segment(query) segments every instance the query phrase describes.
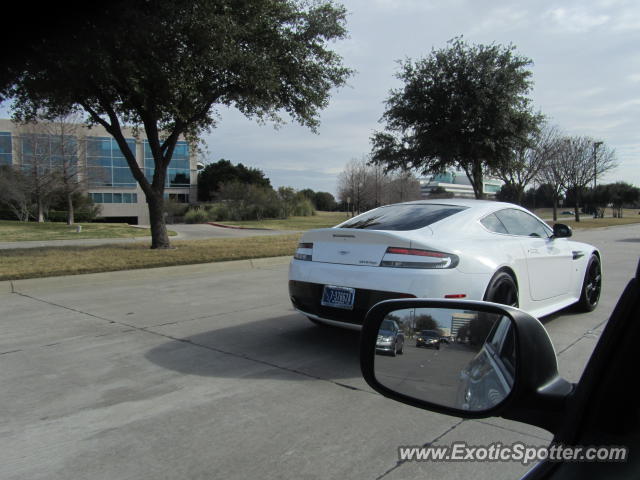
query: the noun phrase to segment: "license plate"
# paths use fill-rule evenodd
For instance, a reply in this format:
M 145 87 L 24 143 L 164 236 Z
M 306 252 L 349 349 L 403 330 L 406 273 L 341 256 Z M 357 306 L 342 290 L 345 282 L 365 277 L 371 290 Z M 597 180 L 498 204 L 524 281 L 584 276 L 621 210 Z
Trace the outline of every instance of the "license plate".
M 324 288 L 321 303 L 321 305 L 337 308 L 352 310 L 354 305 L 355 292 L 354 288 L 334 286 L 326 285 Z

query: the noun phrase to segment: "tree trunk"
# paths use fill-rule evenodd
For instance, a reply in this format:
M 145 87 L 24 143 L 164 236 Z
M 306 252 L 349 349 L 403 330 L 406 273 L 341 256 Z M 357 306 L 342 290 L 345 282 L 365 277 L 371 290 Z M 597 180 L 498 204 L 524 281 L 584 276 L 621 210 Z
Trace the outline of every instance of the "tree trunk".
M 556 222 L 557 220 L 557 205 L 558 201 L 557 196 L 554 196 L 553 201 L 553 221 Z
M 524 188 L 523 186 L 519 185 L 517 187 L 516 185 L 517 204 L 521 206 L 523 206 Z
M 580 222 L 580 218 L 579 207 L 577 200 L 574 209 L 575 220 L 576 222 Z
M 42 202 L 40 198 L 38 196 L 37 203 L 37 222 L 39 223 L 43 223 L 44 221 L 44 210 Z
M 67 202 L 68 210 L 67 221 L 67 225 L 73 225 L 74 223 L 74 210 L 72 194 L 69 192 L 67 192 Z
M 155 191 L 153 194 L 147 196 L 148 207 L 149 211 L 152 242 L 151 249 L 166 249 L 171 248 L 169 237 L 167 233 L 166 224 L 164 214 L 164 199 L 162 193 L 158 194 Z

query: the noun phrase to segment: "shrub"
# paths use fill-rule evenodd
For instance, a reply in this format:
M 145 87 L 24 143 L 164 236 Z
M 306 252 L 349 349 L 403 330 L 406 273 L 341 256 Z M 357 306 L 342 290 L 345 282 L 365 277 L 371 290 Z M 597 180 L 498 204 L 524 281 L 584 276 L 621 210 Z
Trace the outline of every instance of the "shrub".
M 164 200 L 164 210 L 166 214 L 166 221 L 168 224 L 177 223 L 184 219 L 184 218 L 189 208 L 189 204 L 181 203 L 169 198 Z
M 209 220 L 209 216 L 206 210 L 198 207 L 187 211 L 185 215 L 185 223 L 191 224 L 204 223 Z

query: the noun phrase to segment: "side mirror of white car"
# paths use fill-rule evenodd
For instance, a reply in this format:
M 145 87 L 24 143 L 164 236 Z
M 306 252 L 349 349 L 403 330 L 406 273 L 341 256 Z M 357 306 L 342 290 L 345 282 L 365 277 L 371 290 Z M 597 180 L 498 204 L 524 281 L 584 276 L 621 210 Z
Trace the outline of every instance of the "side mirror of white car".
M 555 223 L 553 227 L 553 238 L 567 238 L 572 236 L 572 229 L 567 225 L 559 223 Z

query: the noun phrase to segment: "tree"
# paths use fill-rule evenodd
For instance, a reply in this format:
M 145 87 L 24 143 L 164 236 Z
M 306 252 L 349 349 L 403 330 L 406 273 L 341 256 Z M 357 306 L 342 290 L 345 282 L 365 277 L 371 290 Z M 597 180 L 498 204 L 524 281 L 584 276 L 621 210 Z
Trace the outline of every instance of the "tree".
M 25 187 L 34 207 L 33 215 L 39 223 L 44 222 L 46 212 L 56 192 L 61 188 L 62 182 L 60 164 L 57 160 L 59 152 L 43 124 L 39 123 L 28 123 L 20 126 L 18 135 L 16 136 L 17 152 L 20 168 L 26 180 Z
M 66 200 L 67 224 L 72 226 L 75 220 L 74 211 L 74 199 L 80 193 L 86 191 L 86 183 L 80 180 L 87 177 L 79 175 L 78 160 L 82 155 L 81 151 L 84 143 L 78 141 L 79 125 L 77 116 L 64 116 L 56 118 L 51 122 L 38 124 L 45 135 L 49 136 L 50 144 L 50 154 L 52 158 L 52 169 L 57 174 L 59 182 L 58 191 Z
M 562 185 L 566 190 L 573 190 L 575 196 L 574 207 L 575 221 L 580 222 L 580 205 L 582 192 L 596 177 L 600 177 L 617 166 L 615 152 L 601 142 L 595 142 L 591 137 L 568 137 L 559 142 L 559 160 L 557 166 Z
M 400 63 L 401 69 L 397 76 L 404 84 L 403 88 L 392 90 L 388 99 L 382 121 L 386 122 L 385 132 L 376 132 L 372 138 L 372 162 L 385 165 L 387 169 L 417 169 L 423 173 L 438 173 L 453 167 L 464 171 L 471 182 L 476 198 L 483 198 L 483 176 L 486 171 L 497 171 L 510 160 L 513 151 L 527 143 L 529 135 L 537 129 L 541 116 L 533 113 L 527 95 L 531 88 L 531 73 L 528 69 L 532 61 L 516 54 L 514 46 L 486 45 L 469 45 L 460 36 L 449 41 L 447 48 L 432 51 L 428 57 L 413 62 L 409 60 Z
M 431 315 L 427 314 L 424 314 L 416 316 L 415 321 L 415 328 L 417 331 L 426 330 L 439 330 L 439 326 L 435 319 Z
M 536 180 L 540 183 L 546 186 L 547 192 L 551 194 L 553 210 L 553 220 L 557 222 L 557 209 L 560 198 L 565 189 L 564 184 L 564 168 L 562 164 L 561 150 L 563 141 L 559 137 L 555 141 L 554 154 L 539 171 Z
M 220 189 L 221 185 L 237 182 L 243 184 L 261 186 L 259 187 L 271 188 L 271 182 L 260 169 L 249 167 L 245 167 L 241 162 L 235 167 L 229 160 L 221 159 L 219 161 L 208 165 L 198 174 L 198 199 L 201 201 L 209 201 L 215 199 Z
M 326 211 L 334 211 L 337 206 L 336 201 L 334 197 L 331 193 L 327 192 L 315 192 L 314 197 L 314 205 L 317 210 Z
M 345 8 L 326 0 L 309 3 L 296 0 L 256 0 L 249 2 L 225 0 L 138 0 L 129 2 L 100 2 L 96 15 L 77 16 L 72 28 L 66 32 L 56 29 L 53 42 L 45 35 L 31 51 L 27 62 L 12 62 L 8 77 L 2 76 L 0 95 L 13 98 L 14 118 L 23 120 L 43 116 L 49 118 L 72 111 L 85 111 L 89 122 L 102 125 L 118 144 L 136 180 L 145 194 L 149 210 L 152 238 L 151 248 L 170 248 L 163 214 L 164 192 L 168 168 L 177 142 L 182 136 L 194 144 L 200 134 L 216 124 L 216 106 L 233 106 L 248 117 L 281 122 L 280 112 L 285 112 L 295 121 L 314 130 L 318 125 L 319 110 L 327 106 L 331 89 L 344 84 L 352 71 L 342 65 L 342 58 L 327 47 L 328 42 L 346 37 Z M 125 124 L 144 129 L 155 164 L 152 181 L 147 179 L 126 142 L 122 129 Z
M 347 203 L 352 215 L 358 214 L 365 210 L 367 191 L 367 160 L 363 158 L 359 160 L 352 159 L 338 177 L 338 195 L 341 201 Z
M 623 214 L 623 208 L 625 205 L 630 206 L 635 205 L 640 197 L 640 189 L 625 182 L 617 182 L 612 184 L 606 185 L 613 210 L 613 217 L 622 218 Z
M 348 163 L 345 169 L 338 178 L 338 194 L 341 202 L 350 204 L 352 208 L 352 214 L 358 214 L 367 210 L 388 204 L 420 199 L 421 197 L 420 183 L 411 172 L 404 170 L 393 172 L 385 172 L 381 166 L 368 162 L 366 156 L 359 160 L 355 159 Z
M 549 125 L 543 125 L 540 129 L 532 132 L 524 143 L 511 152 L 511 158 L 498 168 L 492 171 L 492 175 L 504 182 L 500 200 L 512 201 L 522 206 L 526 187 L 538 177 L 541 171 L 557 154 L 558 139 L 559 133 L 557 128 Z
M 404 170 L 402 171 L 396 172 L 388 177 L 385 188 L 384 204 L 395 203 L 417 200 L 421 198 L 421 193 L 420 184 L 417 178 L 409 171 Z
M 0 207 L 8 208 L 19 221 L 29 221 L 30 192 L 28 179 L 22 172 L 10 166 L 2 165 L 0 168 Z

